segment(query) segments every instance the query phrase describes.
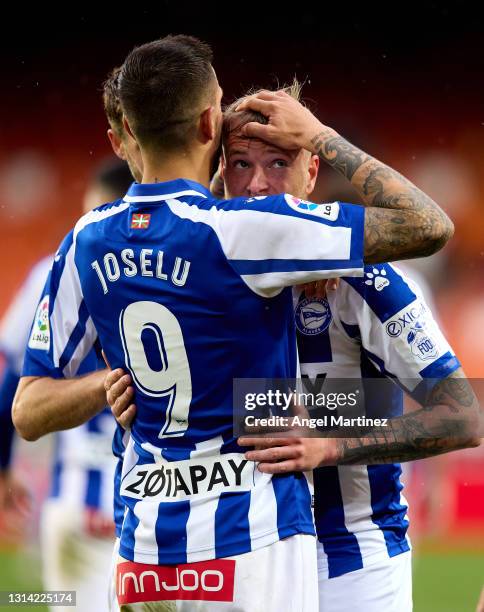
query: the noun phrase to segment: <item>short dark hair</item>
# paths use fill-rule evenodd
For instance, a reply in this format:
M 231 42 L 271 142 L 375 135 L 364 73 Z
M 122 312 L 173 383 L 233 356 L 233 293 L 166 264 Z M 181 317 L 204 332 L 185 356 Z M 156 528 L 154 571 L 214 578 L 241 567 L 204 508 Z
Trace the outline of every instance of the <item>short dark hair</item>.
M 104 109 L 109 123 L 112 129 L 116 132 L 118 136 L 122 138 L 124 134 L 122 120 L 123 113 L 118 93 L 118 83 L 121 67 L 115 67 L 109 74 L 103 85 L 103 92 L 102 96 Z
M 121 198 L 125 195 L 133 181 L 133 177 L 127 163 L 114 157 L 109 157 L 101 162 L 95 169 L 91 179 L 91 183 L 98 185 L 112 194 L 112 201 Z
M 122 67 L 118 80 L 118 93 L 122 108 L 133 132 L 142 145 L 158 151 L 169 151 L 182 149 L 188 145 L 195 136 L 198 116 L 204 103 L 212 100 L 215 93 L 215 77 L 212 66 L 212 52 L 209 45 L 191 36 L 179 35 L 171 35 L 135 48 L 128 55 Z

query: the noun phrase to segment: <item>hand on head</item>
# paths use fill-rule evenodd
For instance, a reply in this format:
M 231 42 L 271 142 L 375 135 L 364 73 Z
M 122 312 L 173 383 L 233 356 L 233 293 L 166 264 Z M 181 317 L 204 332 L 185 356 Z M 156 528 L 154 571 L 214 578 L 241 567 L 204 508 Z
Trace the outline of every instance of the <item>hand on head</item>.
M 268 121 L 267 125 L 251 122 L 241 128 L 242 134 L 248 137 L 261 139 L 281 148 L 290 149 L 304 149 L 314 152 L 314 146 L 310 141 L 324 129 L 328 129 L 312 114 L 310 110 L 289 94 L 282 90 L 274 92 L 263 90 L 256 94 L 249 96 L 237 107 L 235 111 L 251 110 L 259 112 L 267 117 Z

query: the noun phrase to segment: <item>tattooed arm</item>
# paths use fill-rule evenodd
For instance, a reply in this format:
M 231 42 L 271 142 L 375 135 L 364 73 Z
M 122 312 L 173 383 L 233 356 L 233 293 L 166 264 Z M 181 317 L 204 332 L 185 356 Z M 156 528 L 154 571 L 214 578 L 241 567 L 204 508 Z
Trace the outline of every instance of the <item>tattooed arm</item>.
M 435 386 L 423 408 L 400 417 L 388 419 L 387 426 L 377 429 L 354 428 L 350 437 L 343 438 L 297 437 L 240 437 L 238 443 L 242 446 L 254 446 L 244 455 L 248 460 L 259 462 L 258 468 L 261 472 L 274 474 L 309 470 L 330 465 L 375 464 L 402 462 L 424 458 L 460 449 L 479 446 L 482 432 L 482 416 L 474 393 L 462 370 L 459 369 Z
M 324 125 L 306 108 L 284 91 L 276 92 L 261 92 L 244 100 L 237 110 L 250 109 L 261 113 L 267 117 L 267 125 L 253 122 L 246 124 L 241 130 L 244 135 L 268 141 L 279 147 L 288 149 L 303 148 L 310 150 L 348 179 L 359 194 L 363 203 L 367 208 L 365 216 L 365 262 L 372 263 L 431 255 L 443 247 L 453 234 L 453 224 L 444 212 L 433 200 L 395 170 L 362 151 L 337 134 L 333 129 Z
M 378 160 L 366 154 L 327 127 L 311 140 L 315 153 L 349 180 L 367 208 L 365 218 L 365 262 L 371 263 L 430 255 L 443 247 L 453 234 L 453 224 L 441 208 L 427 195 L 396 171 Z
M 430 393 L 423 407 L 397 418 L 389 419 L 386 427 L 369 431 L 354 431 L 354 436 L 337 440 L 337 464 L 376 464 L 408 461 L 432 456 L 463 448 L 480 446 L 479 432 L 482 428 L 482 418 L 476 396 L 463 371 L 459 369 L 438 383 Z

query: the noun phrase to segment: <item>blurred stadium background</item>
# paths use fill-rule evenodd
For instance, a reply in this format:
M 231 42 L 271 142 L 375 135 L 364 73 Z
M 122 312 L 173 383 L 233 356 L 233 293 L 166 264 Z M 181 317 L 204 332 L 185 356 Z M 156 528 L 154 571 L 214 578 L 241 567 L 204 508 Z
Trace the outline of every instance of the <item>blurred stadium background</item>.
M 120 63 L 133 45 L 169 33 L 192 33 L 212 42 L 218 75 L 228 103 L 252 85 L 273 87 L 297 77 L 307 82 L 302 94 L 321 119 L 370 153 L 399 169 L 445 208 L 455 222 L 456 236 L 442 252 L 416 265 L 431 289 L 441 322 L 469 376 L 484 379 L 484 143 L 482 21 L 462 8 L 436 3 L 418 7 L 407 6 L 398 16 L 389 13 L 369 14 L 364 7 L 337 12 L 326 6 L 322 12 L 298 6 L 285 14 L 237 4 L 238 17 L 224 17 L 225 4 L 216 2 L 200 5 L 181 2 L 160 2 L 156 11 L 146 10 L 124 17 L 115 13 L 77 13 L 51 16 L 40 10 L 22 18 L 22 28 L 2 37 L 2 80 L 0 134 L 0 317 L 34 261 L 53 251 L 79 215 L 83 191 L 95 165 L 110 154 L 100 96 L 100 86 L 109 69 Z M 407 470 L 407 495 L 411 504 L 415 580 L 414 595 L 416 612 L 461 612 L 474 609 L 484 580 L 484 447 L 416 463 Z M 14 466 L 32 487 L 35 511 L 31 527 L 20 543 L 2 539 L 0 523 L 0 590 L 41 588 L 38 554 L 38 508 L 48 488 L 49 439 L 33 444 L 17 443 Z M 322 168 L 315 198 L 355 201 L 355 196 L 331 169 Z

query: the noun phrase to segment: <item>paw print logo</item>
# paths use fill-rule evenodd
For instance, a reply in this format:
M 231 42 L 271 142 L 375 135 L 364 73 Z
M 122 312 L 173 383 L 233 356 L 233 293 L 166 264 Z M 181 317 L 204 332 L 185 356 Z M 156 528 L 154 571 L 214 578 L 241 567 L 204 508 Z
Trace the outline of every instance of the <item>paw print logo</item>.
M 390 284 L 390 280 L 386 276 L 386 271 L 383 267 L 382 269 L 373 268 L 371 272 L 366 272 L 365 275 L 366 277 L 365 284 L 370 286 L 374 286 L 377 291 L 381 291 Z

